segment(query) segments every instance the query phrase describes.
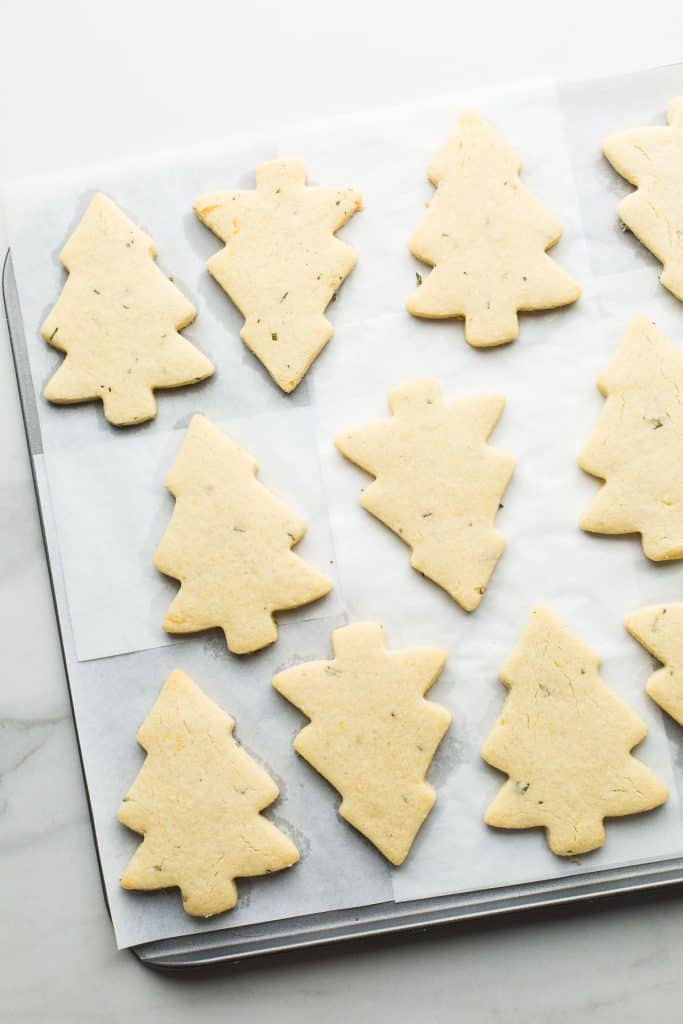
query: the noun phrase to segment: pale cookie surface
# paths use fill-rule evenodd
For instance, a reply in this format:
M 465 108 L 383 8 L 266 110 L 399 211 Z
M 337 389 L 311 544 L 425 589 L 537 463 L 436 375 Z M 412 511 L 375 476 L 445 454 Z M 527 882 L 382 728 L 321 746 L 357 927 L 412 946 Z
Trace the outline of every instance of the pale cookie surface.
M 257 765 L 233 738 L 234 720 L 206 697 L 188 676 L 177 669 L 170 674 L 152 710 L 136 736 L 148 757 L 118 810 L 119 821 L 145 837 L 120 879 L 125 889 L 144 890 L 180 887 L 184 909 L 189 915 L 207 917 L 231 909 L 238 900 L 234 878 L 262 875 L 293 866 L 300 858 L 294 843 L 259 813 L 279 796 L 278 788 L 264 769 Z
M 418 260 L 434 268 L 407 301 L 407 310 L 415 316 L 430 318 L 464 317 L 466 338 L 471 345 L 481 347 L 499 345 L 517 339 L 519 329 L 517 312 L 558 307 L 574 302 L 582 293 L 574 281 L 545 253 L 562 235 L 562 228 L 518 179 L 521 163 L 479 115 L 470 111 L 463 113 L 454 130 L 428 168 L 428 176 L 437 191 L 422 222 L 410 240 L 410 251 Z
M 443 650 L 428 647 L 388 651 L 382 627 L 368 621 L 339 629 L 333 633 L 334 660 L 306 663 L 276 674 L 272 685 L 312 721 L 295 738 L 294 747 L 342 796 L 339 814 L 372 842 L 389 861 L 398 866 L 406 858 L 417 833 L 434 804 L 437 794 L 424 778 L 436 750 L 452 719 L 448 710 L 424 697 L 439 675 L 447 657 Z
M 165 617 L 163 627 L 168 633 L 188 633 L 213 627 L 222 627 L 230 651 L 241 654 L 252 652 L 276 641 L 278 633 L 272 612 L 297 607 L 320 598 L 331 589 L 331 582 L 290 550 L 305 535 L 306 523 L 256 479 L 257 463 L 204 416 L 193 417 L 179 453 L 164 482 L 177 501 L 172 518 L 153 559 L 156 569 L 181 581 L 180 589 Z
M 598 387 L 607 400 L 593 433 L 579 457 L 580 468 L 605 481 L 580 520 L 583 530 L 605 534 L 641 533 L 645 556 L 656 561 L 683 558 L 683 382 L 683 353 L 644 317 L 638 317 L 631 324 L 622 343 L 598 379 Z
M 307 187 L 305 167 L 297 160 L 278 160 L 256 167 L 256 190 L 222 191 L 203 195 L 192 206 L 203 223 L 225 242 L 225 248 L 208 260 L 208 270 L 230 297 L 246 320 L 240 336 L 284 391 L 292 392 L 334 332 L 323 313 L 356 263 L 355 251 L 333 236 L 363 206 L 359 193 L 349 188 Z
M 644 608 L 629 614 L 625 620 L 626 627 L 633 637 L 665 666 L 650 675 L 646 685 L 646 692 L 657 704 L 681 725 L 683 725 L 683 603 L 672 603 Z
M 664 266 L 659 281 L 679 299 L 683 300 L 683 96 L 672 99 L 667 112 L 668 126 L 651 126 L 615 134 L 607 138 L 603 144 L 603 153 L 618 173 L 636 187 L 636 191 L 627 196 L 618 205 L 619 218 Z
M 58 300 L 42 326 L 41 337 L 67 355 L 43 392 L 48 400 L 61 405 L 101 399 L 106 418 L 115 425 L 133 425 L 153 418 L 156 414 L 155 388 L 173 388 L 203 380 L 214 373 L 213 365 L 198 349 L 178 333 L 195 319 L 196 310 L 153 261 L 157 253 L 153 241 L 107 197 L 97 193 L 60 254 L 60 261 L 70 274 Z
M 520 639 L 501 669 L 501 680 L 510 691 L 501 714 L 481 753 L 485 761 L 510 776 L 484 815 L 487 824 L 506 829 L 545 827 L 550 848 L 557 855 L 570 856 L 588 852 L 604 845 L 604 818 L 651 810 L 667 800 L 668 790 L 644 764 L 630 754 L 630 750 L 643 740 L 648 730 L 640 718 L 603 683 L 599 673 L 600 659 L 546 608 L 538 607 L 530 615 Z
M 466 611 L 476 609 L 505 546 L 504 537 L 494 528 L 494 520 L 515 465 L 515 459 L 485 443 L 503 411 L 504 399 L 500 396 L 475 397 L 444 404 L 438 382 L 428 379 L 414 381 L 388 393 L 392 419 L 373 423 L 334 439 L 339 452 L 377 478 L 361 495 L 361 505 L 393 530 L 413 549 L 409 564 L 445 589 Z

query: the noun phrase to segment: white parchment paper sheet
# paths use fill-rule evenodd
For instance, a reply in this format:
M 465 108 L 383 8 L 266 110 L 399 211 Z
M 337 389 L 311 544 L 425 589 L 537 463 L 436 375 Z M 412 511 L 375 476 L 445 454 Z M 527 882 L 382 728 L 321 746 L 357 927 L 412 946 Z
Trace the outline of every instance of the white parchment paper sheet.
M 635 313 L 651 315 L 675 341 L 683 336 L 683 308 L 660 287 L 653 259 L 637 251 L 614 223 L 617 195 L 627 190 L 599 156 L 604 131 L 635 125 L 633 95 L 647 94 L 647 121 L 661 120 L 667 102 L 683 85 L 682 71 L 664 71 L 560 89 L 548 83 L 480 92 L 305 126 L 280 137 L 232 142 L 154 161 L 74 172 L 22 185 L 12 193 L 10 216 L 12 245 L 37 392 L 59 361 L 36 334 L 64 279 L 55 256 L 95 188 L 109 192 L 157 241 L 161 264 L 201 309 L 189 335 L 215 360 L 218 374 L 203 386 L 160 395 L 158 420 L 123 437 L 107 425 L 96 405 L 59 410 L 38 402 L 69 601 L 80 658 L 148 643 L 165 585 L 137 564 L 161 531 L 171 498 L 162 494 L 121 530 L 117 513 L 105 518 L 108 545 L 124 567 L 115 585 L 122 594 L 128 573 L 141 591 L 131 623 L 118 600 L 100 605 L 101 595 L 76 589 L 85 564 L 76 527 L 84 501 L 97 502 L 98 482 L 78 482 L 80 460 L 95 473 L 99 459 L 124 467 L 129 446 L 131 473 L 157 491 L 167 465 L 156 467 L 151 446 L 163 462 L 177 443 L 173 434 L 197 410 L 231 424 L 272 409 L 283 444 L 269 457 L 256 437 L 264 484 L 280 464 L 280 493 L 290 485 L 291 457 L 311 458 L 293 420 L 310 415 L 322 473 L 322 501 L 292 475 L 290 503 L 309 514 L 309 540 L 323 545 L 310 560 L 324 569 L 328 521 L 343 613 L 333 618 L 284 623 L 278 645 L 248 660 L 230 657 L 219 637 L 200 637 L 119 657 L 70 663 L 75 705 L 108 893 L 119 945 L 194 931 L 384 900 L 391 891 L 400 900 L 567 874 L 683 853 L 683 833 L 678 792 L 677 731 L 643 693 L 652 661 L 622 629 L 623 614 L 646 603 L 681 598 L 682 567 L 648 563 L 636 539 L 585 536 L 577 522 L 597 483 L 580 472 L 575 460 L 603 405 L 594 381 Z M 480 760 L 479 750 L 506 696 L 496 674 L 534 604 L 546 602 L 603 658 L 603 677 L 647 722 L 650 734 L 636 752 L 672 789 L 664 809 L 608 824 L 606 846 L 578 863 L 553 858 L 540 831 L 504 832 L 485 828 L 482 812 L 504 778 Z M 293 871 L 239 886 L 245 896 L 236 912 L 208 924 L 187 921 L 175 894 L 123 894 L 116 881 L 137 840 L 114 822 L 115 810 L 142 758 L 132 739 L 170 667 L 184 667 L 237 721 L 237 735 L 280 781 L 284 794 L 271 813 L 303 848 L 304 858 Z M 427 643 L 447 648 L 449 663 L 431 695 L 452 709 L 454 720 L 429 773 L 439 797 L 404 866 L 390 873 L 374 850 L 336 817 L 336 795 L 291 752 L 291 739 L 303 720 L 268 687 L 272 671 L 298 660 L 328 656 L 333 625 L 366 617 L 384 622 L 391 646 Z M 566 227 L 553 256 L 584 286 L 581 302 L 564 310 L 521 317 L 520 340 L 504 348 L 480 352 L 465 345 L 461 323 L 413 320 L 402 308 L 421 267 L 407 253 L 407 241 L 432 193 L 424 168 L 465 105 L 479 109 L 523 159 L 523 181 Z M 440 589 L 409 568 L 407 547 L 358 506 L 357 495 L 369 479 L 331 447 L 334 434 L 387 414 L 386 391 L 416 376 L 436 376 L 447 398 L 501 391 L 508 405 L 492 440 L 519 460 L 498 521 L 509 542 L 480 609 L 468 617 Z M 253 164 L 278 154 L 305 160 L 311 182 L 355 186 L 363 193 L 366 208 L 342 232 L 359 254 L 358 266 L 329 310 L 336 334 L 295 396 L 282 396 L 238 339 L 241 320 L 202 266 L 218 243 L 189 213 L 192 198 L 209 188 L 251 185 Z M 101 539 L 88 537 L 89 550 L 96 556 Z

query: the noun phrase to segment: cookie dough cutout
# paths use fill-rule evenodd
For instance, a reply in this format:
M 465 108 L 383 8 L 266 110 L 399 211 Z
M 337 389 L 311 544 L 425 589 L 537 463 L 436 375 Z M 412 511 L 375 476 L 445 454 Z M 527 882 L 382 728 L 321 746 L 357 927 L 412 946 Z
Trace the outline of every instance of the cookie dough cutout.
M 257 463 L 204 416 L 193 417 L 180 451 L 164 482 L 177 501 L 172 518 L 153 559 L 157 570 L 180 581 L 180 589 L 164 618 L 163 627 L 169 633 L 190 633 L 214 627 L 223 628 L 229 649 L 238 655 L 253 652 L 277 640 L 278 632 L 272 612 L 301 606 L 320 598 L 331 589 L 332 583 L 290 550 L 304 535 L 307 524 L 256 479 Z
M 334 331 L 323 313 L 356 263 L 356 253 L 334 235 L 362 206 L 361 194 L 348 188 L 307 187 L 305 166 L 297 160 L 278 160 L 256 167 L 256 190 L 222 191 L 203 195 L 192 206 L 200 220 L 224 242 L 226 247 L 207 261 L 208 270 L 233 301 L 246 320 L 240 336 L 283 391 L 293 392 Z
M 486 442 L 502 413 L 505 398 L 494 395 L 444 403 L 437 381 L 426 379 L 413 381 L 388 393 L 392 419 L 374 423 L 336 438 L 335 445 L 343 455 L 377 478 L 361 495 L 361 505 L 389 527 L 412 548 L 410 565 L 445 589 L 465 610 L 472 611 L 478 606 L 505 545 L 505 539 L 494 527 L 494 520 L 515 465 L 513 457 L 489 446 Z
M 658 807 L 668 799 L 668 790 L 645 765 L 630 754 L 631 749 L 644 739 L 648 730 L 640 718 L 605 685 L 599 674 L 600 659 L 546 608 L 538 607 L 531 613 L 520 639 L 501 669 L 501 680 L 510 691 L 501 714 L 482 751 L 484 760 L 510 777 L 486 811 L 486 824 L 507 829 L 545 827 L 549 848 L 559 856 L 572 856 L 588 852 L 604 845 L 604 818 L 638 813 Z
M 630 634 L 651 654 L 663 663 L 663 667 L 652 674 L 646 683 L 646 693 L 679 724 L 683 726 L 683 603 L 671 603 L 643 608 L 628 615 L 625 620 L 625 625 Z
M 204 380 L 214 373 L 213 365 L 198 349 L 178 333 L 195 319 L 196 310 L 154 262 L 157 250 L 151 238 L 132 222 L 106 195 L 96 194 L 60 254 L 60 261 L 70 274 L 58 300 L 42 326 L 41 337 L 67 355 L 43 392 L 46 399 L 56 404 L 70 404 L 100 399 L 106 419 L 116 426 L 138 424 L 156 417 L 155 388 L 174 388 Z
M 424 779 L 432 759 L 452 719 L 448 710 L 423 697 L 441 673 L 447 655 L 441 649 L 426 647 L 389 652 L 382 627 L 367 621 L 333 631 L 334 660 L 305 663 L 275 675 L 272 686 L 312 721 L 295 737 L 294 749 L 342 795 L 339 815 L 371 841 L 393 865 L 403 863 L 420 828 L 437 799 L 434 788 Z
M 683 302 L 683 95 L 672 99 L 667 112 L 668 126 L 650 126 L 609 136 L 603 143 L 603 153 L 618 173 L 636 187 L 636 191 L 625 197 L 618 205 L 617 212 L 622 222 L 663 265 L 660 282 L 674 295 Z
M 644 555 L 655 561 L 683 558 L 683 383 L 683 353 L 644 317 L 638 317 L 631 324 L 622 343 L 598 379 L 598 387 L 607 400 L 593 433 L 579 457 L 579 465 L 588 473 L 605 481 L 582 518 L 581 527 L 586 531 L 604 534 L 641 533 Z
M 177 669 L 170 674 L 156 702 L 136 737 L 148 756 L 118 811 L 118 819 L 127 827 L 145 836 L 121 878 L 123 888 L 133 890 L 154 890 L 177 886 L 181 891 L 184 910 L 191 916 L 208 917 L 231 909 L 238 900 L 234 879 L 269 874 L 295 865 L 300 855 L 292 842 L 259 812 L 277 800 L 280 791 L 265 770 L 253 761 L 233 738 L 234 720 L 206 697 L 188 676 Z
M 520 162 L 479 115 L 469 110 L 461 115 L 453 131 L 427 169 L 429 180 L 437 189 L 424 218 L 408 243 L 412 255 L 434 269 L 410 296 L 406 305 L 412 315 L 436 319 L 456 317 L 465 318 L 465 339 L 475 347 L 495 346 L 516 340 L 519 330 L 517 312 L 560 307 L 577 301 L 582 290 L 545 252 L 561 238 L 562 226 L 549 214 L 519 180 Z

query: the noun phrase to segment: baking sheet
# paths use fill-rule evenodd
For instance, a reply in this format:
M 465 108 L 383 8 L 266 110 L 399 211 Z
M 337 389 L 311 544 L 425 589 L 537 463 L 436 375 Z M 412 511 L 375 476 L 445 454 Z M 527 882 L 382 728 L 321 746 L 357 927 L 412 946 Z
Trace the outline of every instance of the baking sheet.
M 681 69 L 557 89 L 551 82 L 478 92 L 291 129 L 280 137 L 243 139 L 149 161 L 70 172 L 13 186 L 9 199 L 10 236 L 40 416 L 45 470 L 53 497 L 56 531 L 78 651 L 69 659 L 72 689 L 103 868 L 118 943 L 122 946 L 179 934 L 394 899 L 402 900 L 550 877 L 683 853 L 677 733 L 643 693 L 652 660 L 622 629 L 622 616 L 636 606 L 681 597 L 681 566 L 647 563 L 635 538 L 594 538 L 577 529 L 578 518 L 598 483 L 580 472 L 574 460 L 603 406 L 594 381 L 635 312 L 650 315 L 675 340 L 682 338 L 683 308 L 657 284 L 658 266 L 615 226 L 617 196 L 628 189 L 601 161 L 598 144 L 606 131 L 661 120 L 670 97 L 681 90 Z M 274 415 L 282 446 L 267 468 L 294 507 L 308 515 L 307 556 L 319 566 L 330 550 L 339 580 L 325 618 L 285 622 L 276 646 L 247 660 L 230 656 L 217 633 L 155 647 L 153 614 L 174 585 L 138 568 L 144 552 L 151 553 L 172 505 L 151 450 L 166 458 L 176 442 L 174 435 L 199 410 L 230 426 Z M 506 696 L 496 674 L 534 603 L 547 602 L 603 659 L 603 677 L 647 722 L 650 734 L 636 752 L 671 788 L 671 801 L 656 812 L 608 823 L 606 846 L 576 863 L 549 854 L 542 833 L 488 830 L 481 813 L 504 777 L 480 761 L 478 752 Z M 302 861 L 293 871 L 241 884 L 239 909 L 207 923 L 188 921 L 175 894 L 125 894 L 116 882 L 137 840 L 115 822 L 115 810 L 143 758 L 133 739 L 168 670 L 178 664 L 237 719 L 236 736 L 276 777 L 284 792 L 271 814 L 302 848 Z M 339 623 L 367 617 L 384 622 L 391 646 L 434 643 L 449 651 L 448 665 L 431 695 L 450 708 L 455 718 L 429 773 L 439 797 L 404 866 L 391 872 L 373 848 L 336 817 L 337 796 L 290 748 L 302 718 L 268 686 L 273 672 L 296 661 L 329 656 L 329 633 Z M 497 350 L 473 351 L 463 340 L 462 323 L 417 321 L 402 311 L 420 267 L 405 245 L 432 193 L 424 167 L 465 105 L 480 111 L 524 160 L 523 181 L 564 225 L 565 235 L 552 254 L 583 286 L 583 299 L 565 310 L 521 317 L 520 341 Z M 334 434 L 387 414 L 386 390 L 418 375 L 437 377 L 447 398 L 500 391 L 508 405 L 492 440 L 519 460 L 498 521 L 509 542 L 479 610 L 468 617 L 435 585 L 408 568 L 408 548 L 357 505 L 358 491 L 369 479 L 332 449 Z M 38 394 L 60 359 L 36 333 L 66 277 L 55 257 L 95 188 L 108 192 L 157 242 L 160 263 L 201 311 L 187 334 L 216 362 L 217 375 L 201 386 L 160 395 L 157 421 L 124 433 L 108 426 L 97 406 L 51 408 Z M 203 266 L 219 244 L 190 213 L 194 196 L 216 187 L 251 187 L 254 164 L 280 154 L 306 161 L 311 183 L 353 185 L 363 193 L 366 208 L 340 234 L 359 252 L 359 264 L 328 311 L 336 334 L 294 396 L 283 396 L 239 340 L 240 318 Z M 124 465 L 127 445 L 139 484 L 151 500 L 141 517 L 96 516 L 99 488 L 95 479 L 76 486 L 79 466 Z M 76 523 L 89 515 L 88 543 L 97 546 L 96 526 L 103 531 L 112 562 L 122 559 L 118 601 L 104 602 L 100 591 L 77 595 L 87 562 L 80 562 Z M 323 489 L 307 488 L 302 465 L 315 463 L 305 440 L 316 442 Z M 139 600 L 131 630 L 120 595 L 133 572 Z M 265 484 L 267 451 L 258 450 Z

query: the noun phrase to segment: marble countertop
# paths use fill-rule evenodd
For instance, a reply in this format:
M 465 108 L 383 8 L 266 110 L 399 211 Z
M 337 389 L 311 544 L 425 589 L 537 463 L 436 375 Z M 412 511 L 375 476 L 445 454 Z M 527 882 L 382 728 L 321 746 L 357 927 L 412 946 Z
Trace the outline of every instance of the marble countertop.
M 117 954 L 101 891 L 74 736 L 11 358 L 3 324 L 0 328 L 0 617 L 4 671 L 0 697 L 0 871 L 4 903 L 0 923 L 0 1020 L 15 1024 L 144 1021 L 220 1021 L 228 1016 L 245 1021 L 431 1021 L 506 1022 L 633 1022 L 676 1019 L 682 996 L 683 904 L 680 893 L 546 917 L 472 926 L 391 943 L 188 975 L 166 976 L 143 968 L 130 952 Z M 428 8 L 400 2 L 372 5 L 353 0 L 335 7 L 306 0 L 285 5 L 258 0 L 242 5 L 196 0 L 191 4 L 160 0 L 118 0 L 117 4 L 3 0 L 5 50 L 0 65 L 0 174 L 23 174 L 208 139 L 272 122 L 406 101 L 467 86 L 547 74 L 575 78 L 680 61 L 683 14 L 678 4 L 653 1 L 636 16 L 622 2 L 578 3 L 553 11 L 547 1 L 464 5 L 436 1 Z

